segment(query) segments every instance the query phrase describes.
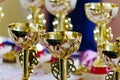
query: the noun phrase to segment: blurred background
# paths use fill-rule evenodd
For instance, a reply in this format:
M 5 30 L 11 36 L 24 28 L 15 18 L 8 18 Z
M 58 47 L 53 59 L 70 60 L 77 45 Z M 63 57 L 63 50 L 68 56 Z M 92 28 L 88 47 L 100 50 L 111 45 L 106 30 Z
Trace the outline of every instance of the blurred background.
M 27 14 L 27 10 L 21 6 L 19 0 L 6 0 L 1 4 L 0 5 L 3 6 L 3 11 L 5 15 L 3 19 L 1 20 L 0 25 L 0 36 L 9 37 L 7 29 L 8 24 L 16 22 L 23 22 L 27 21 L 26 18 Z M 120 30 L 119 32 L 120 28 L 120 21 L 119 23 L 120 19 L 120 10 L 116 18 L 111 22 L 110 22 L 109 26 L 113 27 L 112 28 L 113 33 L 114 37 L 113 42 L 119 35 L 120 37 Z M 120 4 L 119 0 L 103 0 L 103 2 L 111 2 L 116 3 L 120 5 Z

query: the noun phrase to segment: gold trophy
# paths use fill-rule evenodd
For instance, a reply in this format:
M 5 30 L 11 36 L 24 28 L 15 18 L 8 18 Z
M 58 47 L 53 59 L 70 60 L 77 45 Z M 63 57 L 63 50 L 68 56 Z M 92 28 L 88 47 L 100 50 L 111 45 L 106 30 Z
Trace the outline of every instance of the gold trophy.
M 44 44 L 49 52 L 55 57 L 59 59 L 59 60 L 58 64 L 57 62 L 51 64 L 51 71 L 54 76 L 57 80 L 69 80 L 67 79 L 69 76 L 70 71 L 73 71 L 74 72 L 76 68 L 74 66 L 72 61 L 72 63 L 67 60 L 70 56 L 73 53 L 78 50 L 79 46 L 80 46 L 81 40 L 82 35 L 81 34 L 77 32 L 67 31 L 57 31 L 55 32 L 48 32 L 43 35 L 43 40 Z
M 116 38 L 116 41 L 115 42 L 111 42 L 111 44 L 106 45 L 104 49 L 104 54 L 107 56 L 105 57 L 107 65 L 112 69 L 107 73 L 106 77 L 105 75 L 105 80 L 120 80 L 120 37 Z
M 94 68 L 99 68 L 104 69 L 104 72 L 102 73 L 107 73 L 108 71 L 108 67 L 105 62 L 104 58 L 102 54 L 104 49 L 104 46 L 110 44 L 110 40 L 112 40 L 113 36 L 111 28 L 108 26 L 108 23 L 113 20 L 116 16 L 118 12 L 118 5 L 114 3 L 110 3 L 100 2 L 96 3 L 92 2 L 93 3 L 86 3 L 85 5 L 85 9 L 86 15 L 88 18 L 90 20 L 96 24 L 97 25 L 94 31 L 94 36 L 97 43 L 98 55 L 95 61 L 93 62 L 92 67 L 92 68 L 96 69 Z M 93 72 L 94 74 L 94 71 Z
M 37 44 L 40 40 L 41 38 L 41 34 L 44 30 L 44 28 L 38 24 L 29 23 L 25 22 L 27 23 L 12 23 L 8 25 L 8 31 L 10 36 L 16 44 L 17 45 L 22 48 L 22 50 L 20 54 L 19 55 L 20 63 L 22 64 L 23 72 L 22 80 L 30 80 L 30 76 L 33 71 L 34 65 L 36 65 L 38 62 L 36 55 L 36 52 L 33 48 L 33 46 Z
M 74 0 L 45 0 L 45 5 L 48 11 L 55 16 L 56 16 L 56 18 L 54 22 L 53 23 L 54 28 L 54 32 L 48 32 L 43 35 L 43 42 L 49 52 L 56 58 L 58 58 L 58 62 L 55 62 L 51 64 L 51 71 L 54 77 L 58 80 L 68 80 L 69 76 L 70 77 L 69 73 L 71 72 L 75 72 L 76 68 L 75 69 L 74 63 L 72 59 L 70 59 L 70 55 L 76 51 L 77 51 L 80 45 L 82 36 L 81 33 L 69 31 L 67 30 L 71 30 L 73 26 L 72 25 L 70 22 L 71 22 L 70 18 L 66 18 L 66 16 L 71 10 L 75 8 L 76 0 L 72 1 Z

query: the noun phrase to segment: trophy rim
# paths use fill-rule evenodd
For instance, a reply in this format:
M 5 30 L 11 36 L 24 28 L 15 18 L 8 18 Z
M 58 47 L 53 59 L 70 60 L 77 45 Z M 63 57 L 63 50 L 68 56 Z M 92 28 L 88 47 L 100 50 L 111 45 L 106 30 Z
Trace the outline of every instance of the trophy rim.
M 33 32 L 39 32 L 39 30 L 37 29 L 39 26 L 38 25 L 31 22 L 16 22 L 16 23 L 11 23 L 8 25 L 8 30 L 22 31 L 21 32 L 33 33 Z M 26 31 L 25 26 L 27 28 L 27 27 L 32 27 L 33 29 L 31 29 L 32 31 L 29 31 L 30 30 Z M 20 29 L 20 27 L 24 28 L 25 30 Z M 33 30 L 34 29 L 34 30 Z
M 78 32 L 72 31 L 56 31 L 54 32 L 45 32 L 47 33 L 43 34 L 43 38 L 50 39 L 60 39 L 60 37 L 58 36 L 54 37 L 56 36 L 52 37 L 54 35 L 61 35 L 63 40 L 64 35 L 63 37 L 63 35 L 69 34 L 73 34 L 74 35 L 78 38 L 82 38 L 82 34 Z M 67 39 L 71 39 L 71 35 L 70 37 L 67 37 Z M 72 35 L 72 37 L 73 37 L 73 36 Z
M 87 2 L 89 3 L 85 3 L 85 7 L 90 6 L 92 5 L 93 8 L 93 5 L 98 5 L 106 6 L 110 6 L 118 8 L 120 6 L 116 3 L 104 2 Z
M 55 32 L 48 32 L 43 35 L 43 43 L 47 49 L 54 57 L 59 58 L 67 58 L 73 53 L 77 51 L 81 43 L 82 38 L 82 34 L 78 32 L 70 31 L 57 31 Z M 66 45 L 69 44 L 70 44 L 70 45 Z M 74 45 L 71 44 L 76 44 Z M 68 46 L 70 47 L 67 47 Z
M 38 26 L 33 23 L 25 22 L 18 22 L 14 23 L 10 23 L 8 26 L 8 31 L 9 35 L 12 39 L 14 43 L 20 47 L 25 49 L 29 48 L 29 47 L 37 44 L 40 40 L 40 38 L 38 37 L 40 37 L 39 33 Z

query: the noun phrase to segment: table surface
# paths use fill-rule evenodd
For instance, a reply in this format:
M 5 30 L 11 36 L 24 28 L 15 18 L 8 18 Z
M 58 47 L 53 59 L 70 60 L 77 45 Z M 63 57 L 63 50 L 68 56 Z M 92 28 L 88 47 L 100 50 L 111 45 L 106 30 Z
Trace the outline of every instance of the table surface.
M 18 62 L 16 63 L 4 63 L 2 60 L 2 54 L 0 54 L 0 80 L 21 80 L 22 73 L 22 69 L 19 63 Z M 37 66 L 34 71 L 35 72 L 31 75 L 30 79 L 33 80 L 56 80 L 51 73 L 52 72 L 50 72 L 46 74 L 44 74 L 44 72 L 41 66 Z M 69 80 L 77 80 L 81 77 L 76 75 L 71 74 L 71 78 L 70 76 Z
M 21 80 L 22 70 L 22 69 L 19 65 L 15 64 L 2 63 L 1 65 L 0 63 L 0 80 Z M 45 74 L 44 74 L 42 69 L 40 68 L 36 68 L 38 69 L 35 69 L 33 74 L 31 75 L 30 79 L 33 80 L 56 80 L 51 73 Z M 81 76 L 71 75 L 70 79 L 68 80 L 78 80 L 80 77 Z

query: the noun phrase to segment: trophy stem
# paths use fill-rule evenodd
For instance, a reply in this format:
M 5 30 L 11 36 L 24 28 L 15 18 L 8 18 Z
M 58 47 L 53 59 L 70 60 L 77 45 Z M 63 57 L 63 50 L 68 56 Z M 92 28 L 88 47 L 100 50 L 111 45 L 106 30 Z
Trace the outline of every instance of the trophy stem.
M 105 38 L 106 40 L 105 36 L 106 36 L 105 32 L 106 28 L 105 30 L 106 26 L 106 24 L 102 23 L 99 24 L 98 23 L 94 31 L 95 38 L 99 46 L 100 45 L 102 44 L 106 41 Z
M 65 22 L 65 16 L 66 15 L 62 14 L 62 12 L 60 13 L 56 16 L 58 21 L 58 24 L 56 28 L 56 31 L 65 31 L 66 29 L 64 28 L 67 28 L 63 25 L 65 25 L 64 20 Z
M 120 71 L 119 71 L 117 76 L 117 80 L 120 80 Z
M 29 50 L 24 50 L 23 61 L 23 75 L 22 80 L 30 80 L 29 77 L 29 72 L 28 68 L 29 64 L 28 66 L 29 56 Z
M 59 63 L 60 75 L 60 80 L 68 80 L 67 77 L 68 73 L 67 75 L 67 59 L 65 58 L 63 59 L 59 59 Z

